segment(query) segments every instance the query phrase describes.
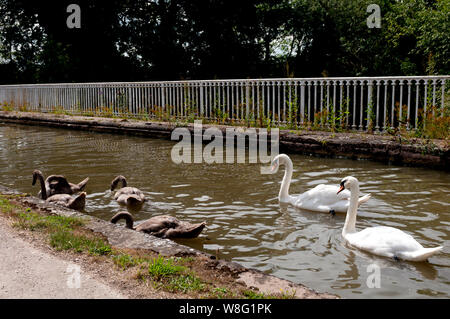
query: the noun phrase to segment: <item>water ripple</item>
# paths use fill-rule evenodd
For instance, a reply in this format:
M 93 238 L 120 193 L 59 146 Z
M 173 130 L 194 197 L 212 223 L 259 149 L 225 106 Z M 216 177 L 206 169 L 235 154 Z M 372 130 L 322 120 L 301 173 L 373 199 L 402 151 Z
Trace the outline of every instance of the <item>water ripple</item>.
M 190 222 L 207 222 L 207 227 L 198 239 L 176 241 L 243 264 L 311 287 L 319 291 L 325 291 L 352 298 L 400 298 L 449 297 L 450 285 L 450 175 L 445 172 L 381 164 L 368 161 L 356 161 L 292 155 L 294 171 L 290 190 L 292 194 L 299 194 L 321 183 L 338 185 L 343 176 L 353 175 L 359 179 L 362 193 L 371 193 L 373 198 L 359 208 L 357 229 L 380 225 L 396 227 L 410 234 L 426 247 L 444 245 L 443 253 L 430 259 L 430 263 L 400 263 L 355 250 L 344 242 L 341 235 L 345 214 L 330 215 L 305 211 L 279 204 L 277 198 L 282 176 L 282 167 L 277 174 L 263 175 L 259 173 L 259 164 L 175 164 L 169 159 L 173 144 L 169 141 L 145 138 L 15 125 L 0 125 L 0 168 L 3 178 L 0 184 L 34 194 L 38 192 L 38 187 L 31 187 L 31 172 L 38 167 L 45 175 L 63 174 L 72 182 L 78 182 L 88 176 L 86 213 L 108 220 L 122 208 L 113 199 L 113 192 L 109 191 L 111 180 L 118 175 L 125 175 L 129 185 L 140 188 L 148 198 L 142 210 L 134 215 L 138 222 L 155 215 L 168 214 Z M 374 263 L 380 265 L 383 282 L 381 289 L 367 289 L 367 266 Z

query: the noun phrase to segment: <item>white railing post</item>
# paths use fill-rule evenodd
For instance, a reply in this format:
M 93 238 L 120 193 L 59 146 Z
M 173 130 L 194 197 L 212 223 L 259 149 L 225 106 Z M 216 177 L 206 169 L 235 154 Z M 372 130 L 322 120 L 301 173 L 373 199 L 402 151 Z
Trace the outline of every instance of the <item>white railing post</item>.
M 411 92 L 411 86 L 412 82 L 411 80 L 407 80 L 408 92 L 407 109 L 407 124 L 406 129 L 409 130 L 410 128 L 410 110 Z
M 281 124 L 282 122 L 281 105 L 281 83 L 280 81 L 276 81 L 277 89 L 278 93 L 277 97 L 278 95 L 278 124 Z
M 246 99 L 245 103 L 246 107 L 246 121 L 249 121 L 250 117 L 249 108 L 250 107 L 249 102 L 249 98 L 250 94 L 249 89 L 249 82 L 247 81 L 243 83 L 245 83 L 246 94 Z
M 288 98 L 289 114 L 289 118 L 292 124 L 292 115 L 293 117 L 292 110 L 291 93 L 291 88 L 292 90 L 291 83 L 293 82 L 289 81 L 287 82 L 288 86 Z
M 334 127 L 336 123 L 335 122 L 335 115 L 337 110 L 336 97 L 336 81 L 334 80 L 332 81 L 333 85 L 333 107 L 332 111 L 333 127 Z
M 434 79 L 432 80 L 433 86 L 433 93 L 432 102 L 432 106 L 433 118 L 434 116 L 436 105 L 436 79 Z
M 415 127 L 417 130 L 418 124 L 418 118 L 419 100 L 420 83 L 420 79 L 419 79 L 417 80 L 416 81 L 416 100 L 415 117 Z
M 330 116 L 330 100 L 329 91 L 330 81 L 327 81 L 325 82 L 326 86 L 326 102 L 327 118 L 331 117 Z M 327 120 L 327 127 L 329 123 Z
M 363 130 L 363 123 L 364 105 L 364 87 L 365 83 L 364 80 L 361 80 L 360 83 L 361 98 L 360 103 L 360 117 L 359 130 Z
M 301 88 L 300 93 L 300 123 L 303 127 L 304 122 L 305 112 L 305 81 L 301 81 L 300 84 Z
M 202 117 L 204 113 L 204 84 L 202 81 L 200 88 L 200 117 Z
M 372 84 L 372 80 L 368 80 L 367 83 L 368 88 L 367 103 L 367 107 L 366 116 L 367 114 L 366 129 L 368 129 L 372 124 L 372 116 L 374 113 L 374 108 L 372 98 L 372 91 L 373 87 Z M 369 112 L 370 110 L 370 114 Z
M 441 110 L 441 117 L 443 117 L 445 112 L 444 95 L 445 97 L 445 87 L 446 81 L 445 79 L 441 79 Z
M 399 120 L 398 118 L 399 124 L 399 128 L 400 128 L 403 121 L 402 117 L 403 113 L 403 87 L 404 83 L 403 80 L 401 80 L 399 81 L 400 89 L 400 93 L 399 110 Z
M 391 127 L 392 131 L 394 129 L 395 113 L 395 80 L 393 80 L 391 81 L 392 89 L 392 101 L 391 118 Z
M 323 80 L 318 82 L 320 82 L 320 101 L 319 99 L 320 107 L 320 114 L 321 122 L 321 126 L 325 125 L 324 124 L 322 121 L 323 116 L 322 111 L 323 113 L 323 88 L 324 82 Z
M 262 81 L 262 110 L 264 118 L 269 119 L 270 116 L 269 115 L 270 111 L 269 104 L 268 89 L 269 91 L 268 82 L 266 81 Z
M 377 93 L 375 94 L 377 94 L 376 98 L 377 102 L 376 110 L 375 121 L 375 130 L 378 131 L 379 131 L 380 127 L 379 126 L 379 112 L 380 108 L 379 97 L 381 81 L 379 80 L 376 81 Z
M 424 109 L 423 114 L 424 112 L 423 121 L 423 128 L 427 127 L 426 126 L 427 112 L 427 106 L 428 92 L 427 94 L 428 81 L 426 78 L 424 81 Z

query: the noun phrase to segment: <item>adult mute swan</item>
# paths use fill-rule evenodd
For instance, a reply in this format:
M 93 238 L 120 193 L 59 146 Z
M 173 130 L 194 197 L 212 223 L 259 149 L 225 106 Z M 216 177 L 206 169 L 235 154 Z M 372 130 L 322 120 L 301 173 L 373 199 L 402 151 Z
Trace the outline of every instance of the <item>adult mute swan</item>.
M 193 224 L 183 221 L 181 221 L 174 217 L 166 215 L 156 216 L 149 219 L 141 223 L 135 227 L 133 225 L 133 218 L 131 214 L 127 212 L 120 212 L 111 218 L 111 222 L 115 224 L 119 219 L 125 219 L 126 223 L 126 227 L 132 229 L 150 234 L 157 237 L 168 238 L 194 238 L 199 236 L 206 224 L 205 222 L 197 224 Z
M 367 228 L 361 231 L 357 232 L 355 228 L 357 212 L 357 205 L 359 190 L 359 184 L 357 179 L 351 176 L 343 178 L 340 184 L 340 188 L 338 193 L 346 189 L 350 190 L 351 195 L 350 200 L 350 205 L 348 209 L 342 233 L 342 235 L 349 244 L 355 247 L 369 252 L 376 255 L 412 261 L 423 261 L 438 252 L 442 250 L 442 246 L 431 248 L 425 248 L 411 236 L 400 230 L 392 227 L 380 226 Z
M 145 197 L 143 193 L 138 189 L 134 187 L 128 187 L 126 180 L 124 176 L 119 175 L 112 181 L 111 186 L 111 191 L 113 191 L 117 186 L 119 182 L 122 182 L 122 187 L 115 193 L 114 198 L 119 204 L 135 210 L 139 210 L 142 206 L 145 201 Z
M 336 212 L 345 213 L 349 205 L 350 191 L 345 191 L 338 194 L 339 186 L 321 184 L 302 194 L 294 196 L 289 195 L 289 188 L 292 176 L 293 166 L 291 159 L 285 154 L 279 154 L 272 160 L 271 169 L 273 173 L 277 172 L 280 165 L 284 164 L 286 168 L 282 182 L 278 198 L 281 203 L 288 203 L 299 208 L 314 211 L 335 213 Z M 359 205 L 369 200 L 371 196 L 369 194 L 358 199 L 358 205 Z

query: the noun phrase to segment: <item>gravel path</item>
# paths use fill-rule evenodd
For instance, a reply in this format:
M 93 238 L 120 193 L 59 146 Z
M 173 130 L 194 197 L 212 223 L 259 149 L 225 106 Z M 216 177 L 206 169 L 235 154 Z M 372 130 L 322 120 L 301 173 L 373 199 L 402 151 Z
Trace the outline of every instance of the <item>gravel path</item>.
M 72 298 L 76 299 L 93 298 L 126 298 L 116 289 L 105 285 L 94 278 L 88 273 L 84 272 L 81 266 L 56 257 L 33 247 L 28 243 L 23 240 L 6 225 L 4 225 L 5 220 L 0 218 L 0 298 Z

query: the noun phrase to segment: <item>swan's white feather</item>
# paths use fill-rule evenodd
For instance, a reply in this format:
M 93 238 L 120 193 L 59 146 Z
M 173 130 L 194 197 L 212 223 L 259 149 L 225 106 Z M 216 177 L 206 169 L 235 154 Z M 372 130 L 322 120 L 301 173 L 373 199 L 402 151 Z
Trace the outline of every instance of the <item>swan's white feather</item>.
M 383 226 L 379 226 L 375 227 L 370 227 L 358 232 L 346 234 L 345 238 L 350 245 L 377 255 L 393 258 L 395 257 L 406 260 L 415 261 L 423 261 L 435 253 L 441 250 L 443 247 L 429 248 L 425 248 L 410 235 L 396 228 Z
M 336 212 L 345 213 L 349 205 L 350 193 L 347 189 L 337 194 L 339 186 L 320 184 L 300 195 L 292 196 L 288 194 L 288 190 L 291 180 L 293 169 L 293 165 L 291 159 L 285 154 L 279 154 L 273 159 L 272 163 L 273 171 L 276 172 L 280 164 L 285 164 L 286 168 L 278 198 L 281 203 L 288 203 L 296 207 L 312 211 L 329 212 L 333 210 Z M 365 195 L 359 199 L 358 204 L 359 205 L 370 199 L 371 195 Z
M 295 196 L 291 196 L 291 204 L 297 207 L 309 210 L 324 212 L 328 212 L 333 209 L 335 212 L 339 212 L 346 213 L 349 204 L 350 191 L 344 191 L 338 194 L 339 187 L 331 185 L 320 184 L 302 194 Z

